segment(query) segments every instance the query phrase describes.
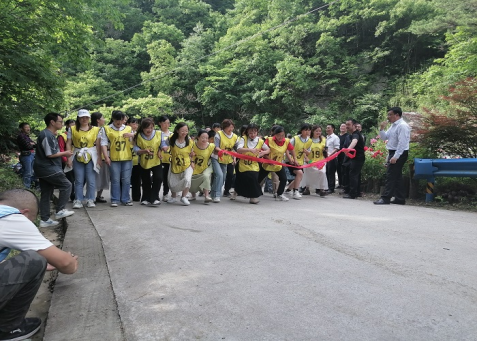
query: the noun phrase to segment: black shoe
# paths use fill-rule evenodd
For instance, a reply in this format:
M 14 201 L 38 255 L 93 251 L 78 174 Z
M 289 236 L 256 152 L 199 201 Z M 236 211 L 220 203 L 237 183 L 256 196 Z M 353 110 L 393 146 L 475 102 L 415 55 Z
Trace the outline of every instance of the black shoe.
M 336 189 L 343 189 L 344 187 L 340 185 L 335 188 Z
M 329 194 L 332 194 L 336 191 L 332 190 L 329 189 L 325 191 Z
M 38 332 L 41 327 L 41 319 L 37 318 L 25 318 L 22 322 L 20 326 L 11 331 L 7 332 L 0 332 L 0 340 L 24 340 L 31 337 L 33 335 Z
M 395 200 L 391 200 L 390 203 L 393 204 L 401 205 L 405 205 L 405 200 L 401 200 L 393 199 Z
M 374 201 L 374 204 L 377 205 L 389 205 L 390 203 L 391 202 L 386 201 L 381 198 L 382 199 L 380 199 L 376 201 Z
M 103 197 L 96 197 L 95 202 L 98 203 L 107 203 L 107 199 L 106 201 Z
M 230 197 L 230 192 L 228 191 L 224 191 L 223 196 L 224 197 Z
M 318 193 L 320 197 L 324 197 L 329 194 L 325 191 L 323 190 L 317 190 L 317 195 Z
M 310 195 L 310 190 L 307 188 L 305 188 L 302 192 L 301 194 L 304 195 Z
M 348 199 L 355 199 L 357 198 L 348 194 L 345 195 L 341 198 Z

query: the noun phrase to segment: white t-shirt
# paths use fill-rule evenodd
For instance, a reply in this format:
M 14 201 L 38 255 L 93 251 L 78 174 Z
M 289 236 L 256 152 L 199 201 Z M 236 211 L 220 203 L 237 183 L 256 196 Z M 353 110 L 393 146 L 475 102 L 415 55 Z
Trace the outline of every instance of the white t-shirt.
M 41 234 L 36 226 L 25 216 L 21 214 L 11 214 L 0 219 L 0 249 L 7 248 L 23 251 L 33 250 L 34 251 L 43 250 L 54 245 Z

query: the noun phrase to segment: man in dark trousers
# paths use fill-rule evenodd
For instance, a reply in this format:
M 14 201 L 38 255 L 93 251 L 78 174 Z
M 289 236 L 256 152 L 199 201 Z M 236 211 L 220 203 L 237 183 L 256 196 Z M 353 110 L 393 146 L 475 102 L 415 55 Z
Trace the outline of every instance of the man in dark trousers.
M 35 156 L 35 150 L 36 144 L 30 137 L 30 133 L 31 129 L 29 124 L 25 122 L 21 122 L 19 126 L 20 131 L 17 137 L 17 143 L 20 150 L 20 154 L 19 159 L 22 166 L 23 174 L 23 183 L 25 188 L 29 189 L 33 181 L 35 181 L 33 169 L 33 164 Z
M 380 137 L 383 141 L 388 140 L 386 147 L 388 151 L 387 167 L 385 189 L 380 199 L 373 203 L 377 205 L 385 205 L 390 203 L 404 205 L 405 203 L 405 193 L 402 181 L 402 170 L 404 165 L 408 158 L 410 135 L 410 126 L 402 119 L 402 110 L 398 107 L 393 107 L 388 110 L 387 117 L 391 125 L 387 131 L 383 131 L 388 123 L 385 121 L 380 124 Z M 391 201 L 392 196 L 396 199 Z
M 15 189 L 0 193 L 0 340 L 23 340 L 29 338 L 41 328 L 41 319 L 32 317 L 25 318 L 31 303 L 36 295 L 42 282 L 45 271 L 55 269 L 65 274 L 74 274 L 78 268 L 77 256 L 59 249 L 43 237 L 34 223 L 38 213 L 38 200 L 33 193 L 24 189 Z M 22 251 L 15 256 L 5 260 L 11 249 Z
M 353 119 L 348 119 L 346 122 L 346 126 L 349 133 L 351 142 L 348 148 L 356 150 L 355 157 L 349 160 L 349 187 L 344 189 L 348 194 L 344 195 L 343 198 L 348 199 L 356 199 L 359 195 L 359 182 L 361 171 L 365 161 L 364 146 L 364 141 L 359 130 L 357 130 L 356 126 L 357 122 Z
M 38 138 L 34 166 L 34 171 L 39 180 L 41 192 L 40 207 L 40 217 L 41 215 L 40 227 L 57 226 L 59 222 L 50 218 L 50 199 L 56 186 L 59 190 L 59 195 L 56 207 L 56 212 L 55 219 L 62 219 L 75 213 L 66 209 L 65 207 L 70 195 L 72 186 L 63 171 L 62 164 L 62 156 L 69 157 L 73 155 L 72 151 L 67 151 L 61 152 L 59 146 L 57 139 L 57 132 L 63 127 L 63 117 L 56 113 L 50 113 L 45 116 L 44 120 L 47 127 L 40 133 Z

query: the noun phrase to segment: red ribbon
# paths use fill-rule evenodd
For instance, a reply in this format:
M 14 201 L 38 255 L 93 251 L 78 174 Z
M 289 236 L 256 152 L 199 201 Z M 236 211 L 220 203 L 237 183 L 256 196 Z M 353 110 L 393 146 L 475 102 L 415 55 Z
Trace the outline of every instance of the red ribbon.
M 316 167 L 321 170 L 325 164 L 330 161 L 334 159 L 341 153 L 345 153 L 347 157 L 354 158 L 356 154 L 355 149 L 344 148 L 330 156 L 324 159 L 300 166 L 290 165 L 292 164 L 285 164 L 281 162 L 269 159 L 259 158 L 252 156 L 238 153 L 231 151 L 223 150 L 219 151 L 218 156 L 222 159 L 223 154 L 227 154 L 240 159 L 248 160 L 257 162 L 295 168 L 298 169 L 303 169 L 312 167 Z

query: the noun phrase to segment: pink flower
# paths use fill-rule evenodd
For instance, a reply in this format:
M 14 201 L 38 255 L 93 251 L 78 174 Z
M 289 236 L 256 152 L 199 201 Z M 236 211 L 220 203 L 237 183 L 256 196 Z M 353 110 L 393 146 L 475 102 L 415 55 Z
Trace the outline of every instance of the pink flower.
M 364 149 L 366 152 L 369 148 L 365 146 Z
M 377 141 L 377 139 L 372 139 L 370 140 L 371 144 L 375 144 Z

